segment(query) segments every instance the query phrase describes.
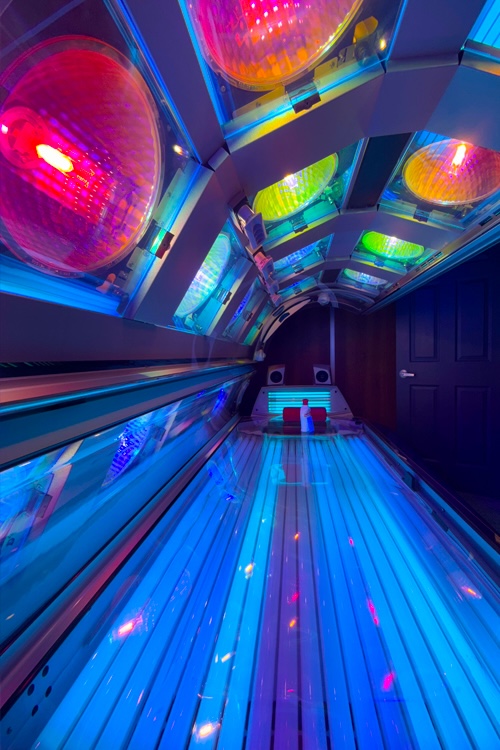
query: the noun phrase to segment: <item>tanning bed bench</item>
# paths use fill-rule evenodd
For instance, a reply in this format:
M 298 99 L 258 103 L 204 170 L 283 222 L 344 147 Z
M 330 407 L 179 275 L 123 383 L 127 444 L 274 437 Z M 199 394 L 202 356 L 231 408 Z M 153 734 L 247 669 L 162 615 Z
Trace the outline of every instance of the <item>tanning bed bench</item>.
M 300 424 L 300 407 L 285 407 L 283 410 L 283 423 L 286 425 L 293 425 Z M 325 407 L 312 407 L 310 410 L 312 419 L 315 424 L 326 424 L 327 414 Z

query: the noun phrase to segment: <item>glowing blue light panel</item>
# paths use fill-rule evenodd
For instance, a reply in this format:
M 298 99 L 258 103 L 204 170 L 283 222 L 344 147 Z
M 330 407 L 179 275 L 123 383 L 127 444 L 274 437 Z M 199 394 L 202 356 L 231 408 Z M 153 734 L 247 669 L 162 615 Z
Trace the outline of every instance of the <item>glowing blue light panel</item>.
M 490 47 L 500 49 L 500 0 L 490 0 L 485 5 L 482 12 L 479 16 L 470 34 L 470 39 Z

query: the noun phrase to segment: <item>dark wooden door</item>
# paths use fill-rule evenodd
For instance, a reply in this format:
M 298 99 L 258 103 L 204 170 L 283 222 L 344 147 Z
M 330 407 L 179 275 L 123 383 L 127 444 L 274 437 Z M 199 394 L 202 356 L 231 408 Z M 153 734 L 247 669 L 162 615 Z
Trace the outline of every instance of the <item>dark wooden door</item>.
M 397 378 L 398 433 L 435 472 L 456 490 L 500 499 L 500 247 L 497 246 L 409 295 L 397 304 L 397 372 L 404 369 L 415 377 Z

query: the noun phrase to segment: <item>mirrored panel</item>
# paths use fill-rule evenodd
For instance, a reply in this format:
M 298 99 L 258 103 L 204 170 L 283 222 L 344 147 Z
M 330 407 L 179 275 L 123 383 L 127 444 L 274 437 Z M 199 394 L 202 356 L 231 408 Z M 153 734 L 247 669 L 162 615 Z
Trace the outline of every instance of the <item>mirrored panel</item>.
M 500 153 L 441 135 L 424 131 L 415 134 L 398 165 L 382 197 L 380 205 L 381 209 L 402 217 L 439 226 L 465 229 L 485 219 L 496 211 L 500 204 Z
M 338 214 L 343 202 L 350 180 L 360 144 L 356 143 L 309 166 L 293 174 L 285 176 L 282 180 L 258 192 L 253 199 L 254 212 L 262 214 L 268 235 L 267 244 L 279 239 L 307 230 L 309 226 L 319 224 L 327 218 Z
M 228 220 L 222 231 L 217 237 L 201 266 L 174 314 L 174 327 L 199 334 L 211 334 L 224 311 L 225 306 L 237 289 L 251 266 L 246 252 L 238 240 Z
M 327 237 L 315 243 L 313 243 L 279 260 L 274 262 L 274 276 L 278 283 L 282 283 L 293 277 L 317 266 L 324 262 L 328 254 L 333 236 L 333 233 Z
M 279 293 L 282 302 L 286 301 L 294 297 L 305 293 L 316 287 L 318 278 L 316 276 L 312 276 L 300 280 L 292 284 Z
M 147 52 L 136 43 L 115 6 L 99 1 L 31 3 L 27 0 L 11 0 L 1 14 L 0 84 L 3 94 L 0 112 L 0 289 L 6 292 L 113 314 L 125 313 L 130 298 L 168 249 L 169 230 L 198 167 L 188 141 L 174 115 L 164 84 L 155 77 Z
M 236 311 L 223 332 L 222 336 L 231 340 L 236 341 L 240 340 L 241 336 L 267 296 L 267 294 L 258 278 L 253 281 Z
M 233 134 L 245 127 L 270 120 L 279 115 L 300 112 L 321 100 L 321 96 L 347 79 L 357 86 L 366 70 L 381 69 L 380 61 L 387 57 L 400 3 L 387 0 L 313 0 L 309 2 L 292 2 L 280 0 L 222 0 L 214 4 L 208 0 L 180 1 L 210 92 L 217 107 L 221 124 L 227 134 Z
M 219 431 L 235 412 L 245 378 L 238 378 L 177 401 L 8 469 L 0 473 L 0 564 L 2 643 L 7 640 L 64 589 L 67 584 L 138 514 L 178 471 Z M 43 586 L 39 572 L 43 570 Z
M 254 344 L 263 326 L 266 319 L 272 312 L 274 308 L 273 304 L 271 302 L 267 302 L 262 309 L 248 333 L 244 339 L 243 344 L 247 346 L 250 346 Z

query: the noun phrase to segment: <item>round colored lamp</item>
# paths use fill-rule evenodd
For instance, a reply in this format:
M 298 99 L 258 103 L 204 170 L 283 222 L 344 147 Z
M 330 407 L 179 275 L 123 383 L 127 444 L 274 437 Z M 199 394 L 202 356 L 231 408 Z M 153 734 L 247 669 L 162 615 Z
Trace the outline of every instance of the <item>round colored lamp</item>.
M 225 272 L 231 253 L 231 245 L 229 237 L 225 234 L 219 234 L 217 238 L 200 268 L 176 311 L 175 315 L 183 318 L 195 312 L 215 290 Z
M 422 148 L 409 157 L 403 169 L 403 181 L 408 190 L 417 198 L 439 206 L 463 205 L 480 201 L 490 196 L 500 188 L 500 154 L 494 151 L 479 147 L 453 139 L 446 139 Z
M 413 261 L 419 258 L 424 252 L 424 247 L 420 245 L 395 238 L 373 231 L 368 231 L 363 236 L 361 240 L 361 245 L 368 251 L 375 255 L 400 261 Z
M 365 273 L 349 269 L 344 269 L 344 275 L 350 280 L 364 285 L 368 285 L 373 287 L 377 287 L 381 286 L 385 284 L 384 280 Z
M 287 218 L 305 208 L 319 197 L 335 174 L 338 164 L 338 155 L 333 154 L 300 171 L 288 176 L 276 183 L 258 192 L 254 201 L 254 209 L 256 213 L 261 213 L 265 221 L 275 221 Z
M 111 266 L 129 253 L 145 231 L 158 197 L 162 176 L 162 150 L 156 106 L 141 76 L 120 53 L 99 41 L 83 37 L 64 37 L 42 43 L 20 57 L 0 76 L 0 82 L 9 92 L 0 111 L 0 215 L 9 235 L 7 242 L 15 256 L 43 271 L 60 275 L 73 276 Z
M 363 0 L 314 0 L 298 2 L 286 0 L 194 0 L 191 12 L 193 24 L 204 55 L 210 66 L 237 87 L 253 90 L 270 90 L 280 83 L 288 83 L 316 65 L 331 50 L 361 7 Z

